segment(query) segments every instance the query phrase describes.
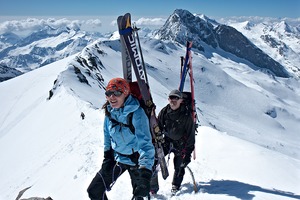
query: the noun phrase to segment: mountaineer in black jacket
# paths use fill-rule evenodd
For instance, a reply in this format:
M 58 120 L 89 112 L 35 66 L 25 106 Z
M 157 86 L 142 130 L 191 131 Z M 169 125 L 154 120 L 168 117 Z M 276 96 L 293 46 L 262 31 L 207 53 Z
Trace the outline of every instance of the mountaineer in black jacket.
M 164 140 L 163 147 L 165 155 L 169 154 L 172 152 L 174 153 L 174 157 L 173 161 L 175 169 L 172 182 L 172 187 L 171 192 L 174 194 L 179 190 L 185 173 L 185 168 L 191 161 L 191 155 L 194 149 L 195 143 L 195 125 L 192 118 L 191 112 L 188 107 L 184 102 L 183 98 L 183 94 L 178 90 L 174 90 L 170 92 L 168 100 L 169 100 L 169 104 L 163 108 L 160 112 L 158 116 L 158 123 L 160 128 L 164 134 Z M 153 176 L 151 184 L 151 192 L 156 194 L 159 188 L 158 184 L 157 174 Z

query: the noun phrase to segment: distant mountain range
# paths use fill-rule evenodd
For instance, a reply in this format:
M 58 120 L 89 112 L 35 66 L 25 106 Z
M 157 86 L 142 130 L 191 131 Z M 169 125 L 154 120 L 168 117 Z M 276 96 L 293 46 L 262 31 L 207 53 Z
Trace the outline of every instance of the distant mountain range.
M 203 15 L 193 15 L 188 10 L 177 9 L 171 14 L 162 27 L 158 30 L 143 30 L 148 32 L 146 37 L 153 37 L 160 40 L 183 44 L 188 40 L 193 41 L 193 47 L 202 52 L 209 60 L 211 56 L 205 52 L 215 52 L 221 56 L 228 52 L 232 54 L 232 61 L 239 63 L 243 63 L 254 69 L 263 71 L 279 77 L 287 77 L 291 76 L 300 77 L 300 68 L 297 63 L 300 63 L 300 24 L 293 26 L 284 21 L 260 23 L 249 21 L 239 23 L 235 23 L 231 21 L 226 24 L 222 24 Z M 78 28 L 58 27 L 45 26 L 44 28 L 34 32 L 24 38 L 12 33 L 5 33 L 0 36 L 0 63 L 1 69 L 0 73 L 1 81 L 17 76 L 23 73 L 40 67 L 81 51 L 85 47 L 92 42 L 100 38 L 109 40 L 109 36 L 104 36 L 100 33 L 92 33 L 83 31 Z
M 2 81 L 13 77 L 12 74 L 16 76 L 25 72 L 27 72 L 51 63 L 79 52 L 90 43 L 102 37 L 101 33 L 91 33 L 82 31 L 78 29 L 72 29 L 65 27 L 54 28 L 46 25 L 43 29 L 34 32 L 24 38 L 12 33 L 5 33 L 0 36 L 0 64 L 1 68 L 0 75 Z
M 258 68 L 272 72 L 276 76 L 283 77 L 287 77 L 290 75 L 281 64 L 277 62 L 256 46 L 245 36 L 234 28 L 223 24 L 220 24 L 205 17 L 204 19 L 198 16 L 193 15 L 189 11 L 178 9 L 169 17 L 165 24 L 157 33 L 157 37 L 166 40 L 173 40 L 183 44 L 187 40 L 193 41 L 194 46 L 200 50 L 205 51 L 204 46 L 208 45 L 214 48 L 218 51 L 221 49 L 247 61 L 251 62 L 253 64 Z

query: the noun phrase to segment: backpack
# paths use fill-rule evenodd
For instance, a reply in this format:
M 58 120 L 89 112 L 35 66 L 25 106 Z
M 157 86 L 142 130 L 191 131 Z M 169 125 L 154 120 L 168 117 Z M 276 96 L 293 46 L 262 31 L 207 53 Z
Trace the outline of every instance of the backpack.
M 193 104 L 192 100 L 192 96 L 191 92 L 183 91 L 182 93 L 183 97 L 181 98 L 183 98 L 183 102 L 186 107 L 188 111 L 192 113 L 193 108 L 192 107 L 192 102 Z
M 154 106 L 153 102 L 151 106 L 147 106 L 144 101 L 137 82 L 136 81 L 134 82 L 129 82 L 130 89 L 131 93 L 130 94 L 139 101 L 140 105 L 143 109 L 149 120 L 151 115 L 152 109 Z M 125 124 L 116 120 L 112 118 L 109 112 L 106 112 L 106 114 L 112 123 L 113 123 L 113 127 L 118 125 L 126 127 L 128 127 L 133 134 L 135 134 L 135 128 L 132 123 L 133 113 L 134 112 L 129 113 L 127 116 L 127 123 Z M 148 86 L 148 90 L 149 92 L 149 88 Z M 152 99 L 151 100 L 152 102 Z
M 193 104 L 195 104 L 195 100 L 192 99 L 192 93 L 190 92 L 184 91 L 182 92 L 183 96 L 183 100 L 184 100 L 183 102 L 186 107 L 187 110 L 191 115 L 194 111 L 195 115 L 196 116 L 191 116 L 196 118 L 194 122 L 195 128 L 197 132 L 197 130 L 198 125 L 197 121 L 199 122 L 197 114 L 195 109 L 196 109 L 195 107 L 193 111 Z

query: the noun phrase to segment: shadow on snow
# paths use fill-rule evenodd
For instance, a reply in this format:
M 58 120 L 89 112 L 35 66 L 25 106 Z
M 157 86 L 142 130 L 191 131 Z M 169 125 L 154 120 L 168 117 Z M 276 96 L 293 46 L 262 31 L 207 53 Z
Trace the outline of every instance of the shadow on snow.
M 230 180 L 212 180 L 210 181 L 205 183 L 205 182 L 198 183 L 198 188 L 202 191 L 206 193 L 213 194 L 224 194 L 229 196 L 233 196 L 240 199 L 245 200 L 252 200 L 255 196 L 254 194 L 250 194 L 250 192 L 262 192 L 291 198 L 300 199 L 300 195 L 295 194 L 291 192 L 283 191 L 275 189 L 268 189 L 253 185 L 236 181 Z

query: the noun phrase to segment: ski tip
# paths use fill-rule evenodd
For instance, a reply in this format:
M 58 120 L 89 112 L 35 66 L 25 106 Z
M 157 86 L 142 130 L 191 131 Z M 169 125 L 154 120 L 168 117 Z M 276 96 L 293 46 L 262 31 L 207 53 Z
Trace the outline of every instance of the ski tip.
M 125 28 L 127 28 L 131 27 L 131 17 L 130 13 L 126 13 L 124 16 L 125 20 L 126 20 L 126 24 Z
M 131 17 L 130 13 L 126 13 L 125 15 L 121 15 L 117 18 L 117 22 L 119 30 L 130 29 L 131 27 Z

